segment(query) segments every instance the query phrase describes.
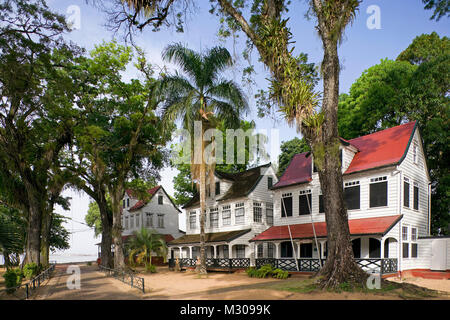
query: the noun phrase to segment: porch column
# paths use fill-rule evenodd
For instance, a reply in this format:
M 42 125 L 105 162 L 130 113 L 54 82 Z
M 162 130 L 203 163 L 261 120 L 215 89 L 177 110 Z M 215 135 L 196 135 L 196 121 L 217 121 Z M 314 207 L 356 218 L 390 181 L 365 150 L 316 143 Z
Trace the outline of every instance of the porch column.
M 386 239 L 381 238 L 380 241 L 380 258 L 383 259 L 384 257 L 384 247 L 385 241 Z
M 230 243 L 228 246 L 229 255 L 229 259 L 233 258 L 232 257 L 232 246 Z
M 297 249 L 297 254 L 296 258 L 299 259 L 300 259 L 300 247 L 301 243 L 299 240 L 297 243 L 297 247 L 298 251 Z
M 179 247 L 179 258 L 183 258 L 182 255 L 182 247 Z
M 280 258 L 280 243 L 276 242 L 275 244 L 274 242 L 275 248 L 275 258 L 278 259 Z
M 325 258 L 324 251 L 325 245 L 325 241 L 320 241 L 320 252 L 318 252 L 318 254 L 320 258 L 321 259 Z
M 213 258 L 216 259 L 217 257 L 217 245 L 213 245 L 214 253 L 214 254 Z
M 191 246 L 189 246 L 189 258 L 192 259 L 193 257 L 193 249 L 192 251 L 193 247 Z

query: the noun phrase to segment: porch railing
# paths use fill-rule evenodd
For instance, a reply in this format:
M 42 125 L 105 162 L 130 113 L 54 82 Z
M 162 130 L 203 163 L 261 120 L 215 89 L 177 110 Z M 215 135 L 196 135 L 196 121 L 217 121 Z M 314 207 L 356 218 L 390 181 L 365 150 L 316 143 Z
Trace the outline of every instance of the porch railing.
M 305 258 L 301 259 L 297 259 L 298 263 L 299 271 L 297 268 L 297 264 L 295 259 L 285 258 L 280 259 L 270 258 L 257 258 L 255 264 L 257 268 L 258 268 L 264 265 L 269 264 L 273 267 L 288 271 L 313 272 L 319 271 L 321 267 L 319 259 Z M 373 271 L 382 273 L 383 274 L 393 273 L 397 272 L 397 259 L 394 258 L 390 259 L 354 259 L 357 263 L 364 271 L 373 272 Z M 322 266 L 326 260 L 322 258 Z
M 256 268 L 259 268 L 264 265 L 269 264 L 274 268 L 278 268 L 286 271 L 315 272 L 319 271 L 321 267 L 320 260 L 312 258 L 302 258 L 297 260 L 290 258 L 283 258 L 279 259 L 273 258 L 258 258 L 254 260 Z M 377 272 L 384 274 L 394 273 L 398 271 L 397 260 L 396 258 L 388 259 L 373 258 L 375 259 L 354 259 L 364 271 L 371 272 Z M 215 259 L 211 258 L 207 258 L 206 261 L 207 268 L 214 269 L 239 269 L 251 267 L 249 258 L 219 258 Z M 184 258 L 179 259 L 180 268 L 195 267 L 197 259 Z M 169 259 L 169 268 L 173 269 L 175 266 L 175 259 Z M 322 266 L 326 261 L 326 259 L 322 259 Z M 297 261 L 298 263 L 299 271 L 297 268 Z
M 207 268 L 214 269 L 244 269 L 250 267 L 250 258 L 207 258 L 206 263 Z M 197 259 L 184 258 L 179 259 L 180 268 L 196 267 Z M 173 269 L 175 267 L 176 259 L 169 259 L 169 268 Z

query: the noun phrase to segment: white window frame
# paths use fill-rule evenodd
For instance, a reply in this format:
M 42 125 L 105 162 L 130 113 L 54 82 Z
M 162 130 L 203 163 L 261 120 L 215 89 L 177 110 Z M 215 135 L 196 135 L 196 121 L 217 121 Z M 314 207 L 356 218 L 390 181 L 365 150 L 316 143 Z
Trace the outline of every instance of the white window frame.
M 245 207 L 243 202 L 241 203 L 236 203 L 235 206 L 235 223 L 236 225 L 240 225 L 245 224 Z M 238 216 L 238 212 L 242 212 L 242 214 L 239 214 Z
M 222 225 L 225 226 L 231 225 L 231 205 L 226 205 L 222 207 Z
M 161 214 L 157 214 L 158 220 L 158 228 L 164 228 L 164 216 L 166 215 L 159 213 Z
M 262 203 L 260 202 L 253 202 L 253 222 L 260 223 L 264 222 L 263 221 L 263 214 Z
M 153 227 L 153 213 L 147 212 L 146 213 L 146 227 Z

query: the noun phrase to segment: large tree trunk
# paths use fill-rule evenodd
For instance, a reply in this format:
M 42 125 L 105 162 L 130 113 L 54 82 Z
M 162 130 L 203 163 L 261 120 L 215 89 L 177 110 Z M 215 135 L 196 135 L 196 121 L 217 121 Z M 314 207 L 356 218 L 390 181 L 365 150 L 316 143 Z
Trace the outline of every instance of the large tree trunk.
M 113 268 L 114 264 L 113 258 L 111 250 L 112 240 L 112 225 L 113 223 L 112 214 L 109 209 L 104 195 L 98 203 L 101 218 L 102 226 L 101 252 L 101 265 L 108 268 Z
M 319 177 L 324 198 L 324 206 L 327 230 L 328 252 L 326 263 L 319 273 L 323 277 L 321 281 L 324 287 L 335 287 L 344 282 L 363 284 L 367 276 L 355 262 L 351 243 L 346 205 L 344 200 L 342 170 L 339 158 L 339 141 L 337 119 L 339 88 L 339 61 L 336 41 L 324 40 L 324 59 L 322 63 L 322 70 L 324 87 L 323 104 L 322 110 L 325 114 L 325 120 L 322 130 L 321 145 L 325 152 L 319 171 Z
M 125 265 L 123 248 L 122 231 L 122 217 L 121 202 L 124 193 L 122 188 L 119 187 L 114 190 L 110 190 L 112 206 L 113 219 L 112 234 L 114 245 L 114 268 L 120 270 L 125 269 Z
M 41 243 L 41 246 L 40 261 L 43 266 L 47 266 L 49 265 L 49 261 L 50 239 L 50 233 L 52 222 L 52 212 L 45 212 L 42 217 Z M 53 205 L 49 210 L 53 211 Z
M 30 182 L 25 182 L 25 184 L 27 191 L 29 206 L 28 220 L 27 233 L 27 239 L 25 251 L 26 254 L 24 263 L 29 263 L 33 262 L 40 266 L 41 233 L 41 229 L 42 207 L 41 201 L 39 198 L 39 193 L 33 187 Z
M 203 120 L 202 122 L 201 135 L 200 139 L 201 147 L 201 153 L 200 176 L 200 221 L 200 261 L 201 263 L 198 272 L 201 274 L 207 274 L 206 265 L 205 239 L 205 231 L 206 209 L 206 164 L 204 160 L 204 149 L 205 147 L 203 139 L 204 127 Z

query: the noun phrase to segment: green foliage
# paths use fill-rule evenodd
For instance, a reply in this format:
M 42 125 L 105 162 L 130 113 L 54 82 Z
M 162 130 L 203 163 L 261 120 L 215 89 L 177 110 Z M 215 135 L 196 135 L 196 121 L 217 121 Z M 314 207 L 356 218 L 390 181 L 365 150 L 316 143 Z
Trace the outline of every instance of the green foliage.
M 276 268 L 278 269 L 273 270 L 272 273 L 272 277 L 279 279 L 286 279 L 290 276 L 289 275 L 288 271 L 283 270 Z
M 435 31 L 430 34 L 424 34 L 417 36 L 409 46 L 405 50 L 400 53 L 396 60 L 399 61 L 407 61 L 412 64 L 419 65 L 424 62 L 428 62 L 450 52 L 450 40 L 448 37 L 444 36 L 441 38 Z
M 27 279 L 31 279 L 36 276 L 39 272 L 39 267 L 36 263 L 32 262 L 32 263 L 25 264 L 25 265 L 23 268 L 23 276 Z
M 264 278 L 271 277 L 279 279 L 286 279 L 290 276 L 289 275 L 288 271 L 284 271 L 280 269 L 273 269 L 273 268 L 270 264 L 266 264 L 258 269 L 251 267 L 246 269 L 246 272 L 249 277 L 262 278 Z
M 401 124 L 407 121 L 417 120 L 423 141 L 428 168 L 432 182 L 431 210 L 432 214 L 432 233 L 436 234 L 439 227 L 444 233 L 448 232 L 450 200 L 449 196 L 450 182 L 450 169 L 448 160 L 450 156 L 450 138 L 448 134 L 450 130 L 450 98 L 448 94 L 450 86 L 450 50 L 449 39 L 445 37 L 440 38 L 436 33 L 416 37 L 410 46 L 400 54 L 396 61 L 386 59 L 365 71 L 355 82 L 352 86 L 349 93 L 340 96 L 338 119 L 339 132 L 342 137 L 347 139 L 356 137 Z
M 148 264 L 145 268 L 146 272 L 151 273 L 155 273 L 157 272 L 156 267 L 155 265 L 151 264 L 149 266 Z
M 126 244 L 126 248 L 128 253 L 128 258 L 130 266 L 135 266 L 135 262 L 138 264 L 144 264 L 146 271 L 151 272 L 156 272 L 156 269 L 152 267 L 152 263 L 151 262 L 153 253 L 160 256 L 166 257 L 167 253 L 167 246 L 161 235 L 155 232 L 156 231 L 149 230 L 143 227 L 139 231 L 135 231 L 132 237 L 128 240 Z
M 102 224 L 101 220 L 100 211 L 98 205 L 95 201 L 91 201 L 88 206 L 88 211 L 86 215 L 85 216 L 85 221 L 88 226 L 92 228 L 93 226 L 94 230 L 94 234 L 96 238 L 97 237 L 102 233 Z
M 425 5 L 424 9 L 429 10 L 434 10 L 433 14 L 430 18 L 430 20 L 436 19 L 436 21 L 438 21 L 443 17 L 447 16 L 448 18 L 450 15 L 450 2 L 447 0 L 422 0 L 422 1 Z
M 4 279 L 5 279 L 5 283 L 7 290 L 8 293 L 13 293 L 20 284 L 21 284 L 23 276 L 22 270 L 19 268 L 13 268 L 15 269 L 10 269 L 6 271 L 3 275 Z
M 262 146 L 258 146 L 258 148 L 250 148 L 250 144 L 247 139 L 244 146 L 237 146 L 237 140 L 234 144 L 234 159 L 233 163 L 228 163 L 216 164 L 216 170 L 221 172 L 232 173 L 242 172 L 250 168 L 251 164 L 258 164 L 261 159 L 266 159 L 268 156 Z M 182 163 L 174 165 L 179 172 L 173 179 L 173 182 L 175 191 L 174 195 L 176 199 L 175 203 L 179 205 L 184 205 L 193 197 L 196 192 L 196 188 L 192 181 L 190 165 Z M 227 145 L 226 128 L 222 122 L 218 124 L 218 128 L 223 134 L 223 158 L 226 159 L 227 155 Z M 239 128 L 246 132 L 255 129 L 255 123 L 252 121 L 241 120 Z M 267 137 L 260 134 L 252 134 L 252 139 L 265 141 Z M 238 163 L 238 154 L 244 155 L 244 163 Z M 178 148 L 178 145 L 172 148 L 174 149 Z
M 278 159 L 279 167 L 278 172 L 278 176 L 282 175 L 292 159 L 294 155 L 305 152 L 310 151 L 310 148 L 304 138 L 300 139 L 296 136 L 294 139 L 287 141 L 282 141 L 280 148 L 281 152 Z
M 66 221 L 65 217 L 59 214 L 53 213 L 49 237 L 49 243 L 50 249 L 53 253 L 58 250 L 65 250 L 70 248 L 70 244 L 69 242 L 70 238 L 70 234 L 68 230 L 62 225 Z

